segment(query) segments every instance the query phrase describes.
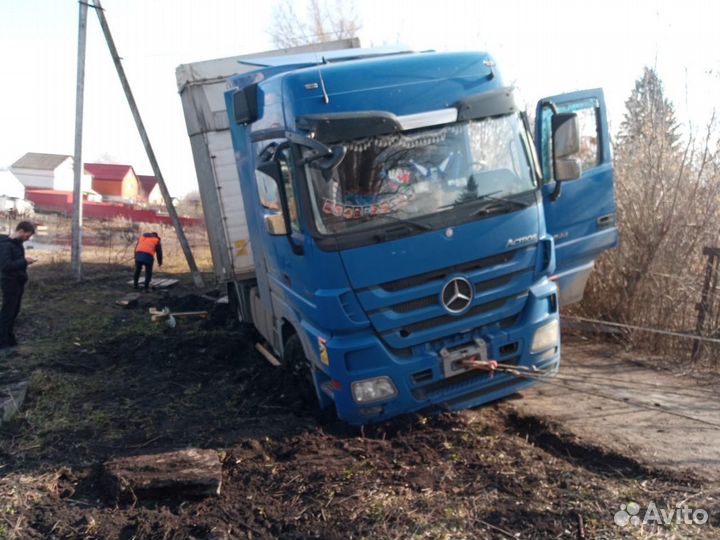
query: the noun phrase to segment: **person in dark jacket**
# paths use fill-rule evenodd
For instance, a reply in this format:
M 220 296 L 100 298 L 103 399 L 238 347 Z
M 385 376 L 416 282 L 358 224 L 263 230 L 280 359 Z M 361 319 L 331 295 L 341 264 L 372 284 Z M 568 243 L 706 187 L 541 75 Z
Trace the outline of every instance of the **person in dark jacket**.
M 145 267 L 145 275 L 144 288 L 147 293 L 151 282 L 154 259 L 157 256 L 158 265 L 161 267 L 163 263 L 163 257 L 161 241 L 157 233 L 151 232 L 142 235 L 138 241 L 135 252 L 135 262 L 134 287 L 138 289 L 139 278 L 143 267 Z
M 27 267 L 35 262 L 34 258 L 26 257 L 23 243 L 30 239 L 36 230 L 31 222 L 20 222 L 17 226 L 15 231 L 10 235 L 0 235 L 0 283 L 2 291 L 2 307 L 0 311 L 0 349 L 17 346 L 17 342 L 14 332 L 14 325 L 19 312 L 25 285 L 28 279 Z

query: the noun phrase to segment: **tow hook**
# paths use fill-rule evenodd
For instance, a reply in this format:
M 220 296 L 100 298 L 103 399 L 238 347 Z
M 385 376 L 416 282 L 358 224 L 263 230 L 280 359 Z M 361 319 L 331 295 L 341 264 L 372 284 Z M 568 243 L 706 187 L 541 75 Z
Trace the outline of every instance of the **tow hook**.
M 461 364 L 464 369 L 473 369 L 483 371 L 488 371 L 491 379 L 493 377 L 498 368 L 498 362 L 495 360 L 478 360 L 476 356 L 472 358 L 468 358 L 461 361 Z

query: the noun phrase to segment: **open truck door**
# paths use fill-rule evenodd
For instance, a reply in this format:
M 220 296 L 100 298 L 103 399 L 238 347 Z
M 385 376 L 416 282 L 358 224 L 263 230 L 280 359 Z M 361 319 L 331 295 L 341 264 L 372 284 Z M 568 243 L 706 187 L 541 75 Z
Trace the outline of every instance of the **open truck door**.
M 613 168 L 604 95 L 601 88 L 569 93 L 542 99 L 537 103 L 535 126 L 535 142 L 542 169 L 543 181 L 542 191 L 547 231 L 553 235 L 556 249 L 556 272 L 552 279 L 556 281 L 560 290 L 561 306 L 582 300 L 586 283 L 596 259 L 603 251 L 615 247 L 618 241 L 614 192 Z

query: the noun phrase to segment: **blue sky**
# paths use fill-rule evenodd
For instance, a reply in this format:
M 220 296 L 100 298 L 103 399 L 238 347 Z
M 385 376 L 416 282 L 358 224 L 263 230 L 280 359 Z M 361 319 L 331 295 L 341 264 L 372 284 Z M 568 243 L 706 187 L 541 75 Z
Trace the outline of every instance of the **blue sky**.
M 356 9 L 362 21 L 360 36 L 363 46 L 401 43 L 418 50 L 485 50 L 495 55 L 506 82 L 515 83 L 528 107 L 544 96 L 590 87 L 604 87 L 610 111 L 611 127 L 616 129 L 622 119 L 624 102 L 645 65 L 656 66 L 682 121 L 691 121 L 698 130 L 720 103 L 720 2 L 578 1 L 506 1 L 450 0 L 442 1 L 356 0 Z M 181 195 L 195 189 L 196 179 L 175 81 L 175 67 L 182 63 L 273 49 L 268 33 L 274 1 L 218 0 L 103 0 L 107 16 L 162 170 L 173 195 Z M 0 0 L 0 63 L 3 75 L 0 87 L 0 167 L 7 166 L 28 151 L 73 154 L 74 98 L 78 4 L 71 0 Z M 151 172 L 93 11 L 89 13 L 83 160 L 92 161 L 103 156 L 134 165 L 140 175 Z M 304 2 L 299 1 L 297 11 L 303 13 Z

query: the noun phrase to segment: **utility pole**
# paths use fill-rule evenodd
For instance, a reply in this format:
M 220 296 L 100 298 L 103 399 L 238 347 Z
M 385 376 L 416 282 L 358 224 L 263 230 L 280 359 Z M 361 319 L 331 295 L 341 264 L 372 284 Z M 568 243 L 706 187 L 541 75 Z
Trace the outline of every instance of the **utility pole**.
M 195 286 L 199 288 L 203 287 L 203 281 L 198 269 L 169 192 L 166 185 L 136 104 L 110 31 L 100 0 L 93 0 L 94 7 L 97 14 L 104 35 L 134 119 L 163 198 L 192 275 Z
M 83 197 L 81 181 L 82 177 L 82 144 L 84 84 L 86 40 L 87 16 L 87 3 L 81 0 L 78 2 L 79 8 L 77 67 L 76 94 L 75 125 L 74 160 L 73 167 L 74 175 L 73 198 L 72 238 L 71 253 L 71 265 L 74 278 L 78 281 L 82 280 L 82 263 L 81 259 L 82 247 L 82 223 Z

